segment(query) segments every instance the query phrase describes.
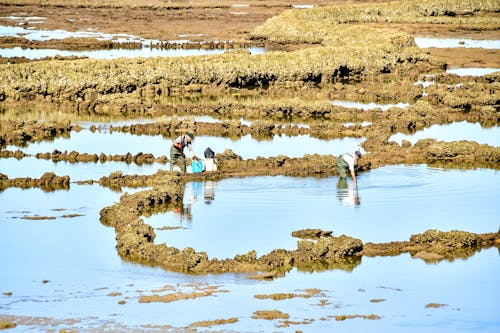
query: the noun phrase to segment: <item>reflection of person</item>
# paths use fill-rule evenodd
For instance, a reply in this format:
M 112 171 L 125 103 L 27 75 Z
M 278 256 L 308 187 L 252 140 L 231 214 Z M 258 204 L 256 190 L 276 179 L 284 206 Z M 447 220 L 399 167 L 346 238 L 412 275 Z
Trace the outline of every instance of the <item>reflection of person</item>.
M 187 133 L 189 134 L 179 136 L 173 141 L 170 150 L 170 171 L 172 171 L 175 164 L 180 160 L 181 162 L 181 170 L 186 174 L 186 161 L 184 152 L 184 148 L 187 147 L 191 154 L 193 159 L 197 159 L 192 147 L 192 144 L 194 140 L 194 135 L 191 133 Z
M 360 200 L 357 186 L 354 179 L 348 187 L 346 178 L 339 178 L 337 185 L 338 190 L 337 195 L 340 201 L 345 204 L 351 206 L 356 206 L 360 205 Z
M 217 171 L 217 165 L 215 159 L 215 152 L 209 147 L 205 149 L 204 154 L 205 159 L 203 161 L 203 171 Z
M 211 204 L 215 197 L 215 185 L 216 185 L 215 181 L 206 181 L 203 183 L 204 187 L 204 202 L 207 204 Z
M 353 153 L 346 153 L 338 157 L 336 161 L 336 168 L 340 175 L 340 178 L 347 178 L 349 172 L 354 182 L 356 180 L 355 167 L 357 165 L 357 161 L 361 158 L 361 151 L 356 151 Z

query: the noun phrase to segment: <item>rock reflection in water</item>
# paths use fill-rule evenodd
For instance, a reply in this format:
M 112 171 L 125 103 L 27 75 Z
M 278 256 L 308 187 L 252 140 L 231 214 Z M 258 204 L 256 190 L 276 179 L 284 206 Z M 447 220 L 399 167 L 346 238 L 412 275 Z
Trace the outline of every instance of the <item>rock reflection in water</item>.
M 484 128 L 478 123 L 469 123 L 464 121 L 445 125 L 435 125 L 410 135 L 399 133 L 394 134 L 389 140 L 401 144 L 404 139 L 414 144 L 419 140 L 424 139 L 435 139 L 438 141 L 447 141 L 445 142 L 467 140 L 474 141 L 480 144 L 486 144 L 497 147 L 500 147 L 500 127 L 497 126 L 489 128 Z
M 217 198 L 208 205 L 197 199 L 191 206 L 192 229 L 157 232 L 156 244 L 164 243 L 179 248 L 192 246 L 198 251 L 206 251 L 209 257 L 228 258 L 253 250 L 262 255 L 276 248 L 292 250 L 296 247 L 296 240 L 290 235 L 293 231 L 310 228 L 332 230 L 334 235 L 345 234 L 369 242 L 382 243 L 407 240 L 412 235 L 429 229 L 450 230 L 463 230 L 479 233 L 498 231 L 496 204 L 500 179 L 497 171 L 482 169 L 464 171 L 430 168 L 424 165 L 412 166 L 397 165 L 379 168 L 359 175 L 357 187 L 351 187 L 350 179 L 340 185 L 338 177 L 318 178 L 297 178 L 281 176 L 271 177 L 253 177 L 221 180 L 217 182 Z M 174 225 L 178 223 L 173 215 L 167 213 L 151 219 L 161 219 L 161 224 Z M 200 189 L 198 198 L 204 195 Z

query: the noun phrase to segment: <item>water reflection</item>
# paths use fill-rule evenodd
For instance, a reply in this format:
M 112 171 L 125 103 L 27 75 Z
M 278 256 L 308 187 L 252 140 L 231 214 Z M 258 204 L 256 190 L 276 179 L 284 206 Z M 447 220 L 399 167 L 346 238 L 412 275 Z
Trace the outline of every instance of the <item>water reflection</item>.
M 395 104 L 381 104 L 372 102 L 370 103 L 355 102 L 338 100 L 335 100 L 331 101 L 332 106 L 333 105 L 340 106 L 347 108 L 353 108 L 365 110 L 382 109 L 380 110 L 385 111 L 391 108 L 405 108 L 409 106 L 409 104 L 407 103 L 402 103 L 402 102 Z
M 419 37 L 415 37 L 415 42 L 419 48 L 429 48 L 433 47 L 438 48 L 475 48 L 496 49 L 500 49 L 500 40 L 475 40 L 471 39 L 451 38 L 439 38 Z
M 424 139 L 435 139 L 438 141 L 456 141 L 467 140 L 474 141 L 481 144 L 486 144 L 497 147 L 500 146 L 500 127 L 497 126 L 489 128 L 484 128 L 478 123 L 471 123 L 465 121 L 444 125 L 434 125 L 412 134 L 407 134 L 397 133 L 391 136 L 389 140 L 401 144 L 404 139 L 414 144 L 419 140 Z
M 258 309 L 280 309 L 296 323 L 281 332 L 307 331 L 329 333 L 333 330 L 358 332 L 371 331 L 418 333 L 422 332 L 497 333 L 500 326 L 498 311 L 498 277 L 500 273 L 500 256 L 497 248 L 484 249 L 470 257 L 468 252 L 459 260 L 430 264 L 406 254 L 393 257 L 357 257 L 333 264 L 298 267 L 279 280 L 261 282 L 248 279 L 246 274 L 186 275 L 122 261 L 116 252 L 115 230 L 99 223 L 99 209 L 120 199 L 120 195 L 98 185 L 72 186 L 70 190 L 47 193 L 37 189 L 10 188 L 0 193 L 0 284 L 2 289 L 0 297 L 1 316 L 18 316 L 20 324 L 14 331 L 102 331 L 113 326 L 118 331 L 144 331 L 157 332 L 184 331 L 193 322 L 233 317 L 239 319 L 236 323 L 217 326 L 220 331 L 273 332 L 286 321 L 252 319 L 252 313 Z M 389 240 L 398 240 L 400 234 L 408 234 L 415 219 L 424 227 L 490 232 L 498 229 L 498 172 L 490 170 L 446 171 L 419 166 L 398 166 L 378 169 L 360 176 L 359 185 L 364 197 L 362 209 L 354 210 L 337 203 L 335 196 L 337 178 L 297 179 L 286 177 L 257 177 L 253 179 L 229 179 L 217 183 L 217 198 L 209 205 L 196 201 L 192 205 L 194 223 L 190 229 L 162 232 L 174 237 L 191 232 L 207 223 L 208 229 L 200 241 L 191 235 L 189 246 L 205 249 L 204 241 L 216 241 L 218 247 L 234 247 L 233 235 L 237 244 L 253 237 L 253 244 L 265 243 L 277 247 L 282 244 L 280 237 L 274 237 L 273 230 L 279 228 L 279 234 L 286 234 L 289 223 L 296 231 L 297 219 L 304 221 L 303 226 L 316 227 L 323 226 L 337 234 L 366 229 L 367 235 L 389 233 Z M 201 292 L 212 285 L 228 291 L 211 296 L 167 303 L 138 303 L 140 295 Z M 83 216 L 52 221 L 35 221 L 12 219 L 25 211 L 48 216 L 62 208 L 79 211 Z M 257 294 L 268 295 L 276 293 L 301 294 L 314 288 L 318 294 L 279 301 L 255 298 Z M 372 314 L 382 316 L 381 320 L 353 320 L 337 321 L 333 315 Z M 205 184 L 194 184 L 189 191 L 205 197 Z M 447 304 L 439 309 L 426 308 L 429 303 Z M 436 281 L 447 281 L 445 287 Z M 315 319 L 304 324 L 304 318 Z M 244 218 L 249 211 L 252 219 Z
M 260 141 L 249 135 L 235 139 L 210 136 L 197 136 L 194 148 L 197 156 L 202 156 L 201 147 L 210 147 L 217 152 L 223 152 L 228 148 L 245 159 L 254 158 L 258 156 L 265 157 L 284 155 L 291 157 L 302 157 L 306 154 L 338 155 L 347 147 L 357 147 L 363 142 L 364 138 L 347 138 L 324 140 L 307 135 L 289 136 L 275 136 L 267 141 Z M 118 132 L 109 133 L 101 132 L 92 132 L 88 130 L 83 130 L 79 132 L 71 132 L 69 138 L 60 137 L 48 142 L 40 142 L 32 143 L 20 150 L 27 154 L 47 153 L 55 150 L 71 152 L 76 151 L 80 153 L 99 154 L 103 153 L 107 155 L 149 153 L 157 157 L 168 155 L 168 150 L 170 146 L 170 138 L 165 138 L 160 135 L 136 135 Z M 14 151 L 20 148 L 9 144 L 5 149 Z M 32 166 L 33 170 L 38 170 L 36 166 Z M 23 163 L 22 159 L 19 163 Z
M 175 57 L 190 56 L 211 55 L 222 54 L 227 51 L 223 49 L 161 49 L 145 47 L 138 49 L 114 49 L 92 50 L 85 50 L 79 51 L 71 50 L 49 49 L 25 49 L 18 47 L 12 48 L 0 48 L 0 56 L 9 58 L 14 57 L 24 57 L 30 59 L 41 59 L 47 57 L 53 57 L 57 56 L 68 57 L 72 56 L 81 57 L 87 57 L 93 59 L 109 59 L 142 57 L 146 58 L 153 57 Z M 259 47 L 246 49 L 252 54 L 261 54 L 265 52 L 265 48 L 260 48 Z
M 349 185 L 346 178 L 339 178 L 337 185 L 337 196 L 340 202 L 345 205 L 350 206 L 360 206 L 360 201 L 358 189 L 357 182 L 351 180 Z
M 215 197 L 216 183 L 217 182 L 208 180 L 203 182 L 204 202 L 206 204 L 211 204 Z
M 451 74 L 455 74 L 459 76 L 482 76 L 494 73 L 500 71 L 500 69 L 496 68 L 453 68 L 455 69 L 450 69 L 446 70 L 446 72 Z
M 291 250 L 296 249 L 296 239 L 290 236 L 293 231 L 310 228 L 333 230 L 335 235 L 346 234 L 366 242 L 379 243 L 408 240 L 411 235 L 421 233 L 429 229 L 438 229 L 443 231 L 456 230 L 484 233 L 498 230 L 497 201 L 500 185 L 500 178 L 497 171 L 484 169 L 462 171 L 431 168 L 424 165 L 408 166 L 401 165 L 381 167 L 359 175 L 357 184 L 339 182 L 338 177 L 320 178 L 297 178 L 281 176 L 271 177 L 251 177 L 240 179 L 226 179 L 217 182 L 217 199 L 208 204 L 196 199 L 190 207 L 192 215 L 192 228 L 185 231 L 179 230 L 158 232 L 154 243 L 164 243 L 181 249 L 195 244 L 198 251 L 206 251 L 209 257 L 226 258 L 255 249 L 260 256 L 276 248 Z M 161 224 L 174 225 L 178 222 L 172 212 L 150 217 L 153 224 L 155 219 L 161 220 Z

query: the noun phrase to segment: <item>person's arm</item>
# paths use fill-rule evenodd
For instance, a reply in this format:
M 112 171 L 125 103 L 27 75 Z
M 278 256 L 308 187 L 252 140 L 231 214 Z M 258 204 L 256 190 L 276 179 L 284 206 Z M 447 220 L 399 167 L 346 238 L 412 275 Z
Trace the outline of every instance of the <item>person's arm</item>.
M 353 181 L 356 181 L 356 177 L 355 172 L 354 170 L 350 170 Z
M 193 147 L 192 149 L 192 145 L 189 141 L 189 143 L 187 143 L 186 147 L 187 147 L 191 155 L 191 158 L 194 159 L 198 159 L 195 153 L 194 152 Z

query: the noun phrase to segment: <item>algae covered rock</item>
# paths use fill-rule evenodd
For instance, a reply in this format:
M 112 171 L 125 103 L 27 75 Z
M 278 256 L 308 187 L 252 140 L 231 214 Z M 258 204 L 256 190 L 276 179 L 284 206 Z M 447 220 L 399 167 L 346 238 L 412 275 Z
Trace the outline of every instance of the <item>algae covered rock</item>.
M 450 248 L 461 248 L 473 246 L 477 245 L 481 242 L 481 238 L 476 234 L 464 231 L 453 230 L 448 232 L 441 231 L 437 230 L 428 230 L 421 234 L 413 235 L 410 238 L 410 242 L 417 244 L 438 244 L 443 245 Z

